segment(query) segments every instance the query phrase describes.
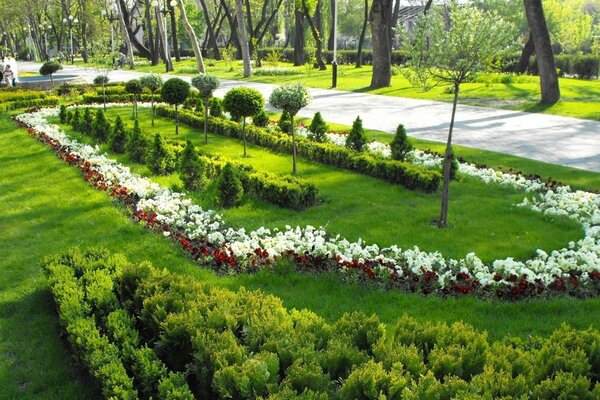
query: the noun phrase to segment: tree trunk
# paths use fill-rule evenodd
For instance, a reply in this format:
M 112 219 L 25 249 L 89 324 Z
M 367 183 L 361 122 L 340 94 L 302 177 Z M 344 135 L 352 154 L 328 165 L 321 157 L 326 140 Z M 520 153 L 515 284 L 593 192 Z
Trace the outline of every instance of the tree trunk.
M 208 96 L 205 100 L 204 109 L 204 128 L 205 144 L 208 144 L 207 128 L 208 116 L 209 101 L 209 97 Z
M 173 43 L 173 47 L 175 58 L 177 62 L 181 61 L 181 57 L 179 47 L 177 32 L 177 22 L 175 14 L 175 10 L 173 6 L 170 5 L 170 1 L 166 2 L 168 8 L 171 22 L 171 34 Z
M 442 195 L 440 215 L 437 226 L 443 228 L 447 227 L 448 217 L 449 193 L 449 189 L 451 168 L 452 146 L 452 136 L 454 124 L 456 110 L 460 86 L 459 84 L 455 84 L 454 89 L 454 98 L 451 119 L 448 135 L 444 159 L 443 172 L 443 180 Z
M 541 102 L 545 104 L 555 104 L 560 98 L 560 92 L 558 79 L 550 37 L 545 19 L 541 0 L 524 0 L 526 15 L 533 40 L 537 57 L 537 62 L 540 79 L 541 91 Z
M 121 1 L 120 1 L 115 4 L 117 4 L 119 23 L 120 23 L 123 35 L 125 41 L 127 54 L 130 68 L 133 69 L 135 68 L 134 58 L 132 44 L 125 22 L 123 14 L 123 5 Z
M 316 62 L 318 66 L 319 70 L 326 70 L 326 66 L 322 56 L 323 42 L 322 38 L 311 18 L 305 0 L 302 0 L 302 4 L 304 11 L 305 15 L 314 38 L 316 45 Z M 319 6 L 320 0 L 318 0 L 317 9 Z
M 132 19 L 127 8 L 126 0 L 119 0 L 117 2 L 124 21 L 124 30 L 129 38 L 131 45 L 135 47 L 141 57 L 150 58 L 150 50 L 142 43 L 137 39 L 137 33 L 139 32 L 140 26 L 139 26 L 133 31 L 131 21 Z
M 250 77 L 252 73 L 250 55 L 249 48 L 244 16 L 243 12 L 242 3 L 243 0 L 236 0 L 236 9 L 238 25 L 239 40 L 242 54 L 243 64 L 243 77 Z
M 294 125 L 294 115 L 290 115 L 291 123 L 292 142 L 293 146 L 293 168 L 292 175 L 296 177 L 297 171 L 297 158 L 296 139 Z
M 221 4 L 223 7 L 225 14 L 230 25 L 231 37 L 230 37 L 241 55 L 241 45 L 239 41 L 239 37 L 238 28 L 237 24 L 225 0 L 221 0 Z
M 208 46 L 213 49 L 213 57 L 218 60 L 221 59 L 219 49 L 217 43 L 213 25 L 211 24 L 210 17 L 206 4 L 205 0 L 197 0 L 197 4 L 199 4 L 202 9 L 205 19 L 207 28 L 208 40 Z M 215 18 L 215 25 L 218 18 L 218 12 Z
M 366 32 L 368 17 L 368 0 L 364 0 L 364 7 L 365 7 L 363 24 L 360 35 L 358 45 L 356 64 L 356 68 L 358 68 L 362 67 L 362 51 Z
M 427 13 L 431 7 L 433 0 L 428 0 L 425 6 L 424 10 L 424 14 L 428 14 Z
M 154 39 L 154 35 L 152 23 L 152 18 L 150 8 L 151 7 L 150 0 L 145 0 L 145 12 L 146 26 L 148 37 L 148 48 L 150 52 L 150 60 L 152 65 L 157 65 L 159 61 L 159 51 L 155 43 Z
M 531 33 L 530 33 L 527 41 L 525 45 L 522 50 L 520 58 L 513 71 L 521 74 L 526 72 L 529 65 L 529 61 L 531 57 L 535 51 L 535 47 Z
M 329 37 L 327 47 L 328 51 L 333 51 L 334 46 L 333 43 L 335 35 L 334 31 L 335 27 L 333 22 L 335 19 L 335 8 L 336 0 L 330 0 L 331 21 L 330 26 L 329 33 Z
M 89 60 L 88 61 L 88 56 L 86 28 L 86 24 L 82 24 L 81 28 L 82 42 L 82 54 L 83 62 L 87 64 Z M 46 53 L 49 57 L 49 53 L 47 49 L 46 48 Z
M 175 104 L 176 123 L 176 135 L 178 135 L 179 120 L 178 113 L 178 104 Z
M 155 11 L 159 33 L 161 40 L 162 47 L 163 53 L 163 58 L 165 62 L 166 68 L 166 72 L 173 71 L 173 67 L 169 49 L 167 35 L 161 13 L 157 7 Z
M 392 0 L 373 0 L 370 17 L 371 28 L 372 32 L 373 50 L 373 67 L 372 78 L 370 88 L 376 88 L 390 86 L 391 82 L 391 61 L 390 26 L 392 7 Z
M 204 64 L 203 59 L 197 37 L 188 19 L 185 11 L 184 4 L 183 0 L 178 0 L 181 16 L 182 21 L 185 29 L 188 35 L 195 55 L 197 68 L 198 72 L 203 73 L 205 72 L 205 68 Z
M 304 65 L 305 54 L 304 21 L 304 14 L 302 10 L 296 9 L 295 12 L 295 37 L 293 58 L 294 66 L 300 66 Z

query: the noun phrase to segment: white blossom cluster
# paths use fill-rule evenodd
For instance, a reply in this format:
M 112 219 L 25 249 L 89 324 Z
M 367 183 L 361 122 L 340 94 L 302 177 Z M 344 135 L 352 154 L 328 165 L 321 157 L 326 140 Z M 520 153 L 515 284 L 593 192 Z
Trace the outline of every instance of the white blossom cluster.
M 165 189 L 145 178 L 132 173 L 128 168 L 100 153 L 98 148 L 81 144 L 71 139 L 55 125 L 48 124 L 47 118 L 58 114 L 58 108 L 51 108 L 17 116 L 18 120 L 69 147 L 70 151 L 88 162 L 113 184 L 121 185 L 138 196 L 137 210 L 155 214 L 158 221 L 191 239 L 198 239 L 221 248 L 242 261 L 251 257 L 256 249 L 264 249 L 272 259 L 287 252 L 325 258 L 338 261 L 343 271 L 347 262 L 371 263 L 377 276 L 390 276 L 390 268 L 394 269 L 399 278 L 407 272 L 420 276 L 432 271 L 436 273 L 437 282 L 441 288 L 451 286 L 462 273 L 476 279 L 482 286 L 493 288 L 514 286 L 515 277 L 531 283 L 541 282 L 547 286 L 558 278 L 569 279 L 572 273 L 578 274 L 581 284 L 586 283 L 592 273 L 600 273 L 600 195 L 582 191 L 573 191 L 567 186 L 548 191 L 541 182 L 528 180 L 524 177 L 487 169 L 481 170 L 467 164 L 461 164 L 461 171 L 481 178 L 484 182 L 506 184 L 535 194 L 533 199 L 526 199 L 522 204 L 542 213 L 567 216 L 577 219 L 585 228 L 585 237 L 577 242 L 571 242 L 568 247 L 547 253 L 541 250 L 529 260 L 519 261 L 509 257 L 486 265 L 475 254 L 470 253 L 460 260 L 447 259 L 438 252 L 425 252 L 416 247 L 409 249 L 402 249 L 395 246 L 380 248 L 375 244 L 369 245 L 360 240 L 351 242 L 339 236 L 330 237 L 323 228 L 286 226 L 284 230 L 261 228 L 251 232 L 226 226 L 220 214 L 202 209 L 183 194 Z

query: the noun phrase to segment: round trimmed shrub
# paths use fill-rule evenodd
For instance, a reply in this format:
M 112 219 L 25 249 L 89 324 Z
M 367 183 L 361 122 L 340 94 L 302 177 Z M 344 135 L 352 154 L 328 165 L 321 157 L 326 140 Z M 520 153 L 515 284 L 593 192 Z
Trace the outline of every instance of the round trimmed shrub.
M 161 96 L 164 101 L 170 104 L 175 106 L 176 122 L 176 134 L 178 134 L 179 121 L 178 112 L 178 105 L 182 103 L 186 100 L 189 95 L 190 91 L 190 85 L 182 79 L 176 78 L 171 78 L 164 83 L 161 90 Z
M 59 63 L 55 61 L 50 61 L 46 62 L 41 66 L 39 71 L 41 75 L 46 76 L 50 76 L 51 81 L 53 86 L 54 86 L 52 75 L 56 72 L 63 69 L 63 66 Z
M 192 78 L 191 82 L 193 87 L 199 90 L 200 95 L 203 99 L 207 99 L 211 97 L 214 91 L 218 88 L 220 83 L 219 79 L 215 76 L 206 74 L 198 74 Z
M 232 119 L 237 120 L 247 117 L 250 117 L 256 114 L 264 107 L 265 103 L 262 94 L 255 89 L 244 87 L 236 87 L 227 92 L 223 100 L 223 106 L 225 110 L 230 113 Z
M 252 121 L 253 125 L 260 127 L 264 127 L 263 128 L 267 126 L 269 121 L 268 117 L 264 109 L 262 109 L 256 114 L 252 117 Z
M 109 81 L 109 77 L 106 75 L 99 75 L 94 78 L 93 83 L 97 85 L 106 85 Z

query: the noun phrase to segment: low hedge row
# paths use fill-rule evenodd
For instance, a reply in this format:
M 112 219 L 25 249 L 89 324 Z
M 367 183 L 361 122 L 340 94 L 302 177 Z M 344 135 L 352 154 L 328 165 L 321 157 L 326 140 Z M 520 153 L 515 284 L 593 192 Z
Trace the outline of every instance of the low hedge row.
M 161 399 L 170 400 L 183 399 L 190 400 L 194 399 L 183 374 L 169 372 L 165 365 L 156 355 L 153 350 L 140 344 L 139 335 L 129 314 L 122 308 L 114 290 L 115 280 L 126 263 L 121 256 L 110 257 L 106 251 L 81 252 L 74 250 L 63 256 L 51 257 L 44 260 L 42 264 L 48 275 L 52 293 L 57 307 L 60 322 L 66 333 L 73 352 L 77 360 L 85 365 L 91 375 L 99 383 L 103 396 L 108 399 Z
M 436 191 L 441 181 L 441 174 L 437 171 L 431 170 L 405 162 L 386 159 L 365 153 L 359 153 L 331 143 L 319 143 L 300 137 L 296 139 L 298 155 L 313 161 L 340 168 L 348 169 L 393 183 L 401 185 L 409 189 L 430 192 Z M 290 154 L 292 150 L 292 139 L 290 135 L 272 133 L 262 128 L 254 126 L 247 126 L 246 133 L 246 140 L 260 146 Z M 241 139 L 241 124 L 227 119 L 209 117 L 208 128 L 210 132 Z M 203 116 L 192 111 L 180 110 L 179 115 L 180 121 L 197 128 L 202 128 L 204 121 Z M 170 118 L 174 118 L 174 110 L 164 105 L 156 108 L 158 114 Z
M 42 98 L 36 98 L 32 99 L 16 100 L 0 103 L 0 112 L 2 112 L 22 108 L 28 108 L 44 106 L 55 106 L 59 104 L 59 99 L 56 97 L 46 97 Z
M 83 102 L 87 104 L 98 103 L 103 103 L 105 97 L 107 102 L 132 102 L 132 94 L 110 94 L 108 93 L 103 97 L 101 89 L 96 93 L 89 93 L 83 95 Z M 151 95 L 145 93 L 140 95 L 138 101 L 143 101 L 147 102 L 151 101 Z M 155 95 L 155 101 L 159 97 Z
M 148 262 L 133 266 L 121 256 L 112 256 L 101 250 L 72 250 L 65 255 L 53 257 L 45 262 L 62 323 L 74 319 L 88 330 L 93 341 L 103 340 L 104 345 L 94 347 L 94 360 L 104 360 L 122 375 L 127 362 L 120 366 L 118 360 L 128 346 L 154 353 L 176 376 L 185 377 L 195 398 L 272 399 L 513 399 L 555 399 L 559 398 L 598 399 L 600 395 L 600 333 L 596 330 L 576 331 L 564 324 L 548 338 L 510 339 L 490 343 L 485 332 L 478 332 L 467 324 L 421 323 L 405 315 L 387 331 L 375 315 L 368 316 L 361 312 L 346 314 L 332 324 L 308 310 L 287 310 L 276 297 L 242 289 L 235 292 L 198 283 L 183 275 L 177 275 L 155 269 Z M 105 337 L 96 333 L 91 315 L 109 332 Z M 146 375 L 145 388 L 160 388 L 157 378 Z M 132 386 L 123 382 L 128 391 Z
M 42 91 L 25 91 L 19 88 L 6 88 L 0 92 L 0 103 L 19 101 L 39 99 L 43 99 L 49 97 L 46 93 Z
M 235 166 L 243 186 L 245 192 L 249 192 L 264 200 L 282 207 L 289 208 L 296 210 L 303 210 L 319 203 L 320 199 L 318 195 L 318 191 L 314 185 L 292 176 L 282 176 L 267 172 L 260 172 L 256 171 L 251 167 L 240 163 L 229 161 L 220 157 L 204 155 L 201 157 L 207 167 L 207 175 L 211 178 L 216 179 L 227 162 L 231 162 Z

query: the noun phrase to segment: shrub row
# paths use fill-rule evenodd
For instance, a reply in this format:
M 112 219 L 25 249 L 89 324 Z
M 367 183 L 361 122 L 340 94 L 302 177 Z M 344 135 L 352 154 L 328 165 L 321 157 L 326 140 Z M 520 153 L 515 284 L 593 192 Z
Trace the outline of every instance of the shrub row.
M 163 399 L 167 400 L 186 399 L 194 399 L 183 374 L 170 372 L 152 349 L 140 343 L 140 336 L 131 317 L 121 306 L 114 289 L 115 280 L 126 263 L 121 256 L 110 257 L 106 251 L 96 251 L 82 252 L 73 249 L 68 254 L 45 259 L 42 264 L 48 275 L 52 293 L 56 304 L 61 325 L 66 331 L 69 343 L 77 359 L 85 365 L 91 376 L 95 378 L 101 387 L 103 396 L 108 399 Z
M 107 102 L 129 102 L 133 99 L 131 94 L 111 94 L 107 93 L 105 97 Z M 98 93 L 89 93 L 83 95 L 83 102 L 87 104 L 98 103 L 103 103 L 103 97 L 101 89 Z M 143 94 L 139 95 L 138 101 L 145 101 L 149 102 L 151 99 L 151 94 Z M 157 96 L 155 96 L 156 101 Z
M 281 52 L 281 60 L 291 62 L 293 59 L 294 48 L 288 48 L 283 49 L 279 48 L 270 48 L 268 47 L 259 49 L 258 53 L 264 64 L 268 66 L 266 60 L 267 56 L 273 51 Z M 339 64 L 355 64 L 357 57 L 357 50 L 338 50 L 336 54 L 336 59 Z M 401 65 L 405 63 L 407 59 L 406 53 L 398 50 L 392 51 L 391 60 L 393 65 Z M 373 54 L 372 49 L 363 49 L 362 54 L 362 63 L 366 65 L 368 64 L 372 64 Z M 323 55 L 326 63 L 331 63 L 333 59 L 333 51 L 324 50 Z M 304 62 L 308 62 L 308 58 L 306 58 Z
M 296 139 L 298 155 L 302 156 L 310 160 L 332 166 L 351 170 L 390 182 L 400 184 L 409 189 L 416 189 L 428 192 L 437 191 L 441 178 L 441 173 L 405 162 L 385 159 L 370 154 L 360 153 L 329 143 L 318 143 L 302 137 Z M 279 152 L 292 153 L 292 139 L 290 135 L 272 133 L 262 128 L 249 125 L 246 129 L 246 140 L 260 146 L 269 148 Z M 241 137 L 241 124 L 226 119 L 209 117 L 208 129 L 214 133 L 237 138 Z M 189 111 L 181 110 L 179 114 L 180 121 L 198 128 L 203 127 L 203 116 Z M 168 117 L 174 118 L 174 111 L 167 107 L 163 106 L 156 109 L 158 114 Z
M 28 108 L 44 106 L 54 106 L 58 105 L 59 101 L 58 97 L 51 97 L 39 98 L 22 100 L 18 100 L 8 101 L 0 104 L 0 111 L 5 111 L 22 108 Z
M 84 252 L 72 250 L 66 254 L 45 262 L 62 323 L 66 316 L 94 329 L 90 315 L 103 322 L 113 341 L 98 349 L 96 357 L 111 360 L 118 358 L 116 346 L 123 349 L 130 345 L 153 353 L 172 371 L 185 374 L 195 398 L 273 399 L 467 399 L 516 398 L 555 399 L 559 398 L 596 399 L 600 397 L 600 333 L 596 330 L 576 331 L 564 324 L 548 338 L 508 339 L 501 342 L 489 342 L 487 335 L 459 322 L 450 325 L 430 322 L 420 323 L 405 315 L 387 331 L 375 315 L 368 316 L 361 312 L 346 314 L 332 324 L 308 310 L 287 310 L 276 297 L 242 289 L 235 292 L 198 283 L 185 276 L 157 270 L 147 263 L 132 266 L 121 256 L 109 256 L 105 251 L 93 250 Z M 161 387 L 155 377 L 146 376 L 145 388 Z M 123 331 L 132 331 L 133 321 L 137 321 L 137 334 L 122 335 Z M 129 342 L 122 337 L 136 338 Z
M 14 88 L 10 89 L 7 89 L 0 91 L 0 103 L 19 101 L 38 99 L 43 99 L 48 97 L 47 93 L 40 91 L 25 91 L 18 88 Z

